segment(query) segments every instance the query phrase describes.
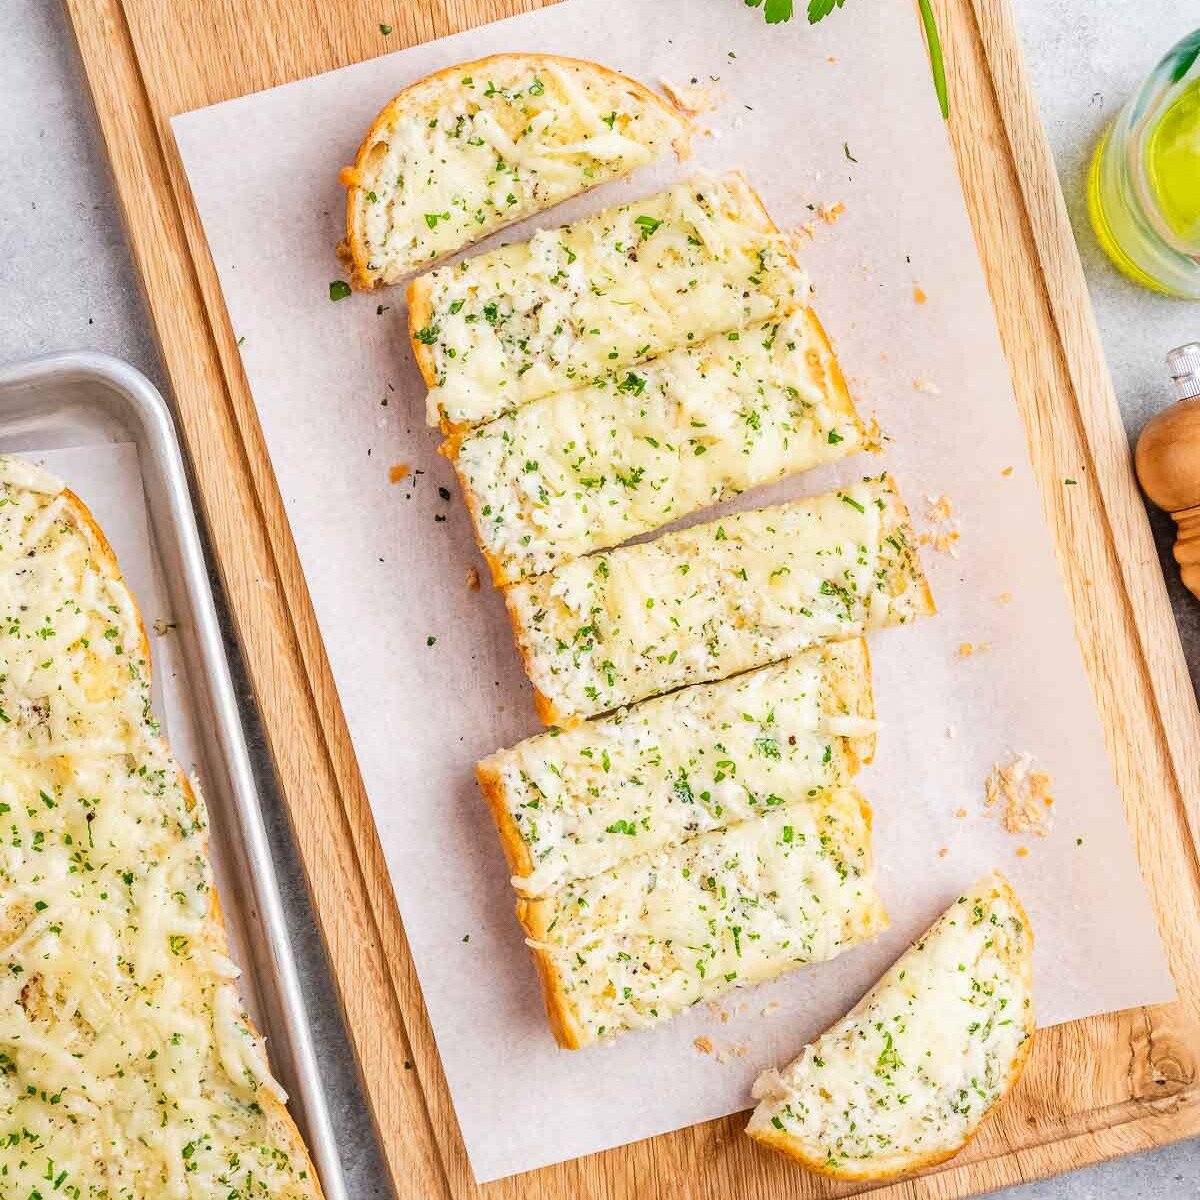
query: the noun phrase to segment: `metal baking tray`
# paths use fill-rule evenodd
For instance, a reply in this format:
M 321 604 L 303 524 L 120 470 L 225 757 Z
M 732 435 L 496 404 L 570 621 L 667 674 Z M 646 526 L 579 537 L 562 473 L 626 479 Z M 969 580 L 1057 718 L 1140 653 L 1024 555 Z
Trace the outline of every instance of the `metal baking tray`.
M 210 815 L 210 837 L 215 873 L 233 956 L 243 969 L 240 988 L 250 1014 L 266 1037 L 273 1071 L 289 1095 L 289 1106 L 307 1143 L 328 1200 L 346 1200 L 347 1194 L 286 926 L 272 857 L 219 629 L 180 450 L 168 408 L 153 384 L 131 366 L 107 355 L 85 352 L 47 356 L 0 368 L 0 452 L 26 454 L 36 460 L 38 452 L 109 443 L 136 444 L 148 521 L 151 567 L 170 618 L 170 631 L 151 635 L 155 704 L 179 761 L 198 778 Z M 164 616 L 142 608 L 147 630 Z

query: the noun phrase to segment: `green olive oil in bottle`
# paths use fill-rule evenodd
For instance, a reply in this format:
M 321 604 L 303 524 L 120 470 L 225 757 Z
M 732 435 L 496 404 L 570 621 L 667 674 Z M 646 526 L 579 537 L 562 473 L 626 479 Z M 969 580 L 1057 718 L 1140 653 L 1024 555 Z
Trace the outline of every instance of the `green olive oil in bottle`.
M 1101 245 L 1120 269 L 1140 284 L 1178 297 L 1200 299 L 1200 33 L 1200 29 L 1179 42 L 1163 59 L 1135 95 L 1129 100 L 1101 139 L 1091 165 L 1088 194 L 1090 216 Z

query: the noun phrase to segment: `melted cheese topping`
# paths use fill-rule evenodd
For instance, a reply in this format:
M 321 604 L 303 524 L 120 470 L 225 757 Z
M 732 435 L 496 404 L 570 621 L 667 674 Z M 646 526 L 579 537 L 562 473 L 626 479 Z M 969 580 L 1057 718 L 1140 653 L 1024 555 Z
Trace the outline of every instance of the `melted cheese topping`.
M 547 898 L 520 905 L 529 938 L 583 1042 L 659 1023 L 700 1001 L 713 998 L 736 986 L 773 978 L 799 965 L 830 959 L 886 927 L 886 916 L 870 879 L 869 810 L 855 791 L 839 790 L 770 811 L 760 818 L 701 836 L 663 855 L 638 857 L 605 874 L 572 883 Z
M 649 163 L 687 135 L 687 125 L 665 105 L 620 76 L 564 60 L 505 56 L 464 65 L 460 75 L 407 89 L 384 113 L 374 140 L 364 146 L 352 176 L 358 188 L 366 269 L 375 283 L 389 283 L 529 215 Z
M 80 1200 L 132 1200 L 136 1197 L 310 1198 L 320 1195 L 305 1152 L 281 1107 L 283 1094 L 269 1074 L 261 1042 L 249 1025 L 233 984 L 239 972 L 227 956 L 207 854 L 206 816 L 149 715 L 146 647 L 132 599 L 81 505 L 45 476 L 35 488 L 24 463 L 0 457 L 0 739 L 0 1193 L 17 1197 L 62 1195 Z
M 540 696 L 540 712 L 555 724 L 568 723 L 691 683 L 717 679 L 788 657 L 810 645 L 904 622 L 933 611 L 906 514 L 890 479 L 884 475 L 834 493 L 769 509 L 751 511 L 661 537 L 656 541 L 569 562 L 548 574 L 513 586 L 505 593 L 527 670 Z
M 803 304 L 808 283 L 746 183 L 736 174 L 717 179 L 693 179 L 643 201 L 606 210 L 576 224 L 538 232 L 530 242 L 506 246 L 428 275 L 430 316 L 413 337 L 430 348 L 437 382 L 429 395 L 429 421 L 457 428 L 482 423 L 541 396 L 568 389 L 706 337 L 779 317 Z
M 722 334 L 665 355 L 642 368 L 606 374 L 583 387 L 539 399 L 467 435 L 453 456 L 482 545 L 500 585 L 547 571 L 567 559 L 615 545 L 748 489 L 861 449 L 865 436 L 814 313 L 803 309 L 779 321 Z
M 960 1147 L 1014 1080 L 1024 1045 L 1033 1032 L 1031 988 L 1032 935 L 1007 882 L 992 876 L 956 902 L 920 941 L 904 954 L 849 1015 L 806 1048 L 784 1072 L 767 1071 L 755 1086 L 760 1100 L 748 1130 L 800 1155 L 804 1160 L 846 1177 L 867 1178 L 901 1170 L 915 1160 L 946 1155 Z
M 568 881 L 601 873 L 627 860 L 767 812 L 847 781 L 872 750 L 873 710 L 865 644 L 858 640 L 807 651 L 790 660 L 719 684 L 686 689 L 569 731 L 541 734 L 480 763 L 480 774 L 495 779 L 506 814 L 524 846 L 527 862 L 512 883 L 523 894 L 544 894 Z

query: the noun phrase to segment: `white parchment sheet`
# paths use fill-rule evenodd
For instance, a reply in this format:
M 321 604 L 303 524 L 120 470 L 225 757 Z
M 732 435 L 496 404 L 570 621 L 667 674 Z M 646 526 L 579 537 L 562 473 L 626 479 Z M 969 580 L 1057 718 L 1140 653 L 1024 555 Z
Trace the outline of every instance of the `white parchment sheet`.
M 800 21 L 772 29 L 734 0 L 578 0 L 175 119 L 174 128 L 213 254 L 358 755 L 474 1172 L 484 1181 L 748 1107 L 750 1081 L 846 1009 L 903 947 L 969 880 L 998 865 L 1014 879 L 1038 933 L 1038 1003 L 1045 1024 L 1174 996 L 1085 677 L 916 21 L 909 5 L 859 0 L 813 30 Z M 941 616 L 872 638 L 881 733 L 877 761 L 859 780 L 875 806 L 877 877 L 894 922 L 889 935 L 834 962 L 731 997 L 726 1024 L 704 1006 L 663 1028 L 578 1052 L 557 1051 L 547 1028 L 496 837 L 471 775 L 476 759 L 538 729 L 499 594 L 467 589 L 468 568 L 482 565 L 456 485 L 423 418 L 424 389 L 407 349 L 401 289 L 330 302 L 344 198 L 336 178 L 379 108 L 406 83 L 456 62 L 513 49 L 590 57 L 651 82 L 698 80 L 728 93 L 691 165 L 666 164 L 571 203 L 536 224 L 556 223 L 650 191 L 693 168 L 743 168 L 783 228 L 813 220 L 815 205 L 846 205 L 835 225 L 820 220 L 803 255 L 816 287 L 818 306 L 862 406 L 891 435 L 883 460 L 864 456 L 739 498 L 737 508 L 779 501 L 887 466 L 920 519 L 928 492 L 952 497 L 961 528 L 960 557 L 924 553 Z M 1028 750 L 1054 778 L 1057 821 L 1048 839 L 1017 838 L 982 816 L 983 782 L 994 761 Z M 955 652 L 963 641 L 992 647 L 965 660 Z M 388 468 L 403 462 L 414 472 L 394 485 Z M 699 1053 L 695 1038 L 709 1037 L 717 1054 Z

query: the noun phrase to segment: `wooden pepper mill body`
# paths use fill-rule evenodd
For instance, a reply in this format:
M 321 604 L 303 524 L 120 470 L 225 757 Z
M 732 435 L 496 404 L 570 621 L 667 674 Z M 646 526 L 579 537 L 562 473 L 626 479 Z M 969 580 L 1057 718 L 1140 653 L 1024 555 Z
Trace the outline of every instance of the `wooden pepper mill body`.
M 1180 565 L 1182 581 L 1192 594 L 1200 599 L 1200 343 L 1194 343 L 1171 352 L 1168 359 L 1180 399 L 1148 422 L 1139 436 L 1135 454 L 1135 466 L 1140 483 L 1151 501 L 1172 515 L 1178 527 L 1173 556 Z

